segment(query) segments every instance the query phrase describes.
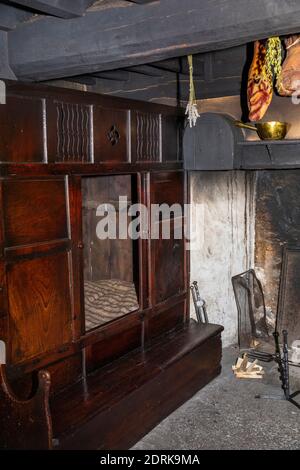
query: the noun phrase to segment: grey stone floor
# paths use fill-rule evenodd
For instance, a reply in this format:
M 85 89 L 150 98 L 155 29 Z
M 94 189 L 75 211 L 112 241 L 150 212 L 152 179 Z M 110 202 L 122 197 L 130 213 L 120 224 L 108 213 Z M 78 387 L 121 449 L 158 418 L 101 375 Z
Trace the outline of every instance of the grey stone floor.
M 223 367 L 222 374 L 198 393 L 161 423 L 133 447 L 134 450 L 190 450 L 213 449 L 300 449 L 300 411 L 291 404 L 285 401 L 264 400 L 255 398 L 255 394 L 274 394 L 278 395 L 281 391 L 277 376 L 276 365 L 267 365 L 265 378 L 261 380 L 237 380 L 232 373 L 231 368 L 238 354 L 238 350 L 234 346 L 223 349 Z M 293 392 L 297 384 L 292 380 L 291 388 Z

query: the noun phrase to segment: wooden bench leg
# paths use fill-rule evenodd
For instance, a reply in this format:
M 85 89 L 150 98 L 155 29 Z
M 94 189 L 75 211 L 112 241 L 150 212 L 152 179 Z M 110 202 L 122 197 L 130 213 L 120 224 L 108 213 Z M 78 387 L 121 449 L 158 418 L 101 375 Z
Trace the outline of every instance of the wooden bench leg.
M 0 448 L 3 449 L 52 449 L 52 425 L 49 404 L 49 394 L 51 381 L 50 374 L 46 371 L 40 371 L 38 375 L 39 381 L 37 392 L 30 400 L 19 400 L 12 391 L 8 382 L 6 374 L 6 365 L 0 364 Z

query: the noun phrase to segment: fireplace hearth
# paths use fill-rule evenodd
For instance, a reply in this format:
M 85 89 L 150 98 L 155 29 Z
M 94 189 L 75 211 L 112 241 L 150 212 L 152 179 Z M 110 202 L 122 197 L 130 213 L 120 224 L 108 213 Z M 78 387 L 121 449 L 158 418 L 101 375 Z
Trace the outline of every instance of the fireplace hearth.
M 218 321 L 225 325 L 224 343 L 230 344 L 237 341 L 237 309 L 230 278 L 254 268 L 264 294 L 265 314 L 270 334 L 275 330 L 276 316 L 278 311 L 278 329 L 288 329 L 290 342 L 300 338 L 300 300 L 299 296 L 300 268 L 300 169 L 294 170 L 277 170 L 192 172 L 191 177 L 191 202 L 203 205 L 203 238 L 196 251 L 191 253 L 191 278 L 197 280 L 209 307 L 211 321 Z

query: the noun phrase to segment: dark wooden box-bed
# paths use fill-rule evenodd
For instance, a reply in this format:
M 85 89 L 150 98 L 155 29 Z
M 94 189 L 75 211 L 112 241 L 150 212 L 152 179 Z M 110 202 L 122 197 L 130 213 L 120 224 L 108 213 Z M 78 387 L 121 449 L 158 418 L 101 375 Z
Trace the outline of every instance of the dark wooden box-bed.
M 123 100 L 91 94 L 34 85 L 23 85 L 7 82 L 7 105 L 0 105 L 0 205 L 1 209 L 0 240 L 0 339 L 6 343 L 6 365 L 0 365 L 0 448 L 35 449 L 65 449 L 128 448 L 161 420 L 220 372 L 222 326 L 198 325 L 188 319 L 188 259 L 184 239 L 176 239 L 172 230 L 170 239 L 142 239 L 137 242 L 138 259 L 134 265 L 134 275 L 137 284 L 139 309 L 90 331 L 85 331 L 83 282 L 84 250 L 82 223 L 82 179 L 111 175 L 130 175 L 134 181 L 137 201 L 146 204 L 184 204 L 187 200 L 187 177 L 182 168 L 181 145 L 182 112 L 168 107 Z

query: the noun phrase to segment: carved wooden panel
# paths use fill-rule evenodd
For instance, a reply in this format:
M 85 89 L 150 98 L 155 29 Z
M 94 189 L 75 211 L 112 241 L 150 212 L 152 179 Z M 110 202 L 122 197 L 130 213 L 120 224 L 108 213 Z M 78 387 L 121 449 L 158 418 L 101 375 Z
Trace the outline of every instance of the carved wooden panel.
M 3 182 L 3 193 L 5 244 L 6 247 L 21 245 L 60 239 L 68 237 L 67 215 L 65 182 L 63 178 L 58 179 L 22 180 L 12 180 Z
M 94 106 L 93 113 L 93 119 L 94 127 L 93 131 L 94 139 L 94 162 L 127 162 L 130 158 L 130 112 L 126 110 L 112 109 L 105 108 L 98 106 Z
M 61 101 L 47 102 L 47 119 L 48 141 L 48 160 L 51 162 L 68 162 L 87 163 L 93 161 L 92 123 L 92 106 L 87 104 L 69 103 Z
M 12 364 L 16 364 L 52 350 L 72 340 L 71 321 L 72 316 L 71 311 L 69 268 L 68 252 L 60 252 L 39 258 L 21 260 L 8 266 L 7 274 L 9 313 L 9 338 L 10 360 Z
M 152 113 L 143 113 L 137 111 L 135 114 L 135 121 L 133 129 L 133 143 L 134 147 L 133 152 L 133 160 L 137 162 L 160 162 L 162 158 L 161 155 L 162 151 L 161 136 L 161 115 Z
M 1 131 L 0 148 L 0 161 L 5 162 L 41 162 L 46 161 L 45 121 L 45 108 L 43 99 L 24 97 L 16 97 L 8 96 L 6 105 L 0 105 L 0 127 Z

